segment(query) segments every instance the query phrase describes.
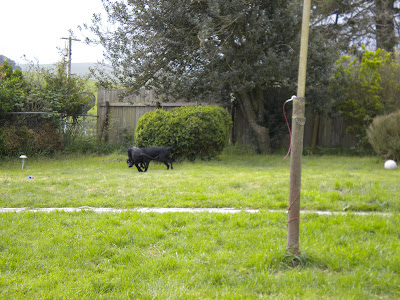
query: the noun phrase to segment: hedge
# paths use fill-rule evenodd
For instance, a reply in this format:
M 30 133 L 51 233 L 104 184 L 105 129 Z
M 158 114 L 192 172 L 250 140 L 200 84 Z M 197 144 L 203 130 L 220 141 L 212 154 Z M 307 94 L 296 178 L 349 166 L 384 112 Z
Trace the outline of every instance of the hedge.
M 174 159 L 186 159 L 190 160 L 201 159 L 210 159 L 220 154 L 229 141 L 229 137 L 232 124 L 230 116 L 224 108 L 216 106 L 189 106 L 172 109 L 171 111 L 158 110 L 147 113 L 139 119 L 135 133 L 135 144 L 139 147 L 162 146 L 171 146 L 174 137 L 177 141 L 177 147 L 174 153 Z

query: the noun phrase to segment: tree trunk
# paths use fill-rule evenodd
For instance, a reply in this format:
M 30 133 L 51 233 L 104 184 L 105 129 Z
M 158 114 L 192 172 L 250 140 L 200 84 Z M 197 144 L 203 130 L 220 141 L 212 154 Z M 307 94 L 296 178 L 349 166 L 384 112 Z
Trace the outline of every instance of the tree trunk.
M 385 50 L 389 52 L 394 52 L 396 43 L 395 29 L 394 20 L 394 0 L 375 0 L 375 11 L 376 39 L 377 47 Z
M 236 115 L 236 103 L 237 102 L 233 101 L 231 103 L 231 113 L 232 127 L 230 135 L 230 143 L 231 145 L 235 145 L 236 143 L 235 129 Z
M 311 147 L 311 152 L 314 152 L 317 145 L 318 139 L 319 125 L 320 121 L 320 117 L 319 113 L 316 113 L 314 121 L 313 131 Z
M 240 95 L 239 99 L 240 106 L 246 118 L 254 132 L 256 136 L 258 144 L 259 151 L 262 153 L 270 153 L 271 151 L 269 132 L 269 129 L 257 123 L 257 114 L 251 102 L 251 97 L 245 92 L 240 92 L 239 95 Z

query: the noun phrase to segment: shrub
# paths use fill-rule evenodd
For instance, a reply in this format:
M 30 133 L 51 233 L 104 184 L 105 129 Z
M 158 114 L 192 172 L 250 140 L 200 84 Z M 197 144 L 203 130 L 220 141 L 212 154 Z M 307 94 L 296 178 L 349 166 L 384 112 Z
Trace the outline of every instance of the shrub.
M 139 119 L 135 133 L 135 142 L 138 147 L 161 146 L 170 146 L 174 137 L 178 142 L 178 146 L 174 154 L 174 158 L 182 158 L 190 160 L 201 159 L 210 159 L 221 153 L 228 141 L 230 130 L 232 125 L 230 117 L 226 110 L 217 106 L 187 106 L 173 109 L 169 112 L 163 110 L 159 110 L 145 114 Z
M 30 129 L 26 126 L 5 126 L 0 129 L 0 156 L 8 156 L 17 155 L 22 153 L 30 155 L 41 153 L 52 153 L 61 149 L 62 145 L 61 139 L 55 127 L 49 123 L 44 123 L 36 130 Z
M 10 111 L 17 109 L 25 101 L 26 97 L 26 82 L 23 76 L 21 71 L 19 69 L 13 70 L 11 63 L 6 62 L 0 66 L 0 116 L 1 116 Z
M 381 116 L 374 118 L 372 123 L 369 127 L 367 131 L 368 139 L 373 148 L 377 154 L 386 158 L 390 158 L 399 160 L 400 158 L 400 111 L 398 111 L 387 115 Z
M 41 125 L 38 131 L 35 131 L 34 138 L 34 144 L 37 151 L 43 153 L 52 153 L 60 150 L 64 147 L 60 136 L 57 130 L 53 124 L 49 123 L 45 123 Z
M 27 128 L 27 126 L 7 126 L 2 128 L 3 133 L 1 138 L 3 139 L 2 143 L 4 146 L 2 150 L 2 155 L 13 155 L 21 153 L 30 154 L 34 151 L 34 131 Z
M 170 146 L 173 137 L 177 138 L 175 131 L 171 127 L 172 123 L 171 120 L 172 116 L 171 112 L 169 112 L 159 109 L 158 110 L 144 114 L 138 121 L 137 126 L 135 132 L 135 143 L 138 147 L 163 146 Z
M 400 104 L 398 95 L 400 91 L 400 63 L 392 54 L 380 49 L 373 51 L 369 51 L 363 46 L 362 57 L 353 59 L 349 56 L 344 56 L 337 62 L 335 74 L 331 82 L 331 89 L 333 98 L 336 99 L 336 107 L 342 114 L 346 124 L 346 130 L 355 134 L 359 140 L 359 146 L 363 147 L 367 145 L 367 141 L 366 130 L 376 116 L 393 112 Z

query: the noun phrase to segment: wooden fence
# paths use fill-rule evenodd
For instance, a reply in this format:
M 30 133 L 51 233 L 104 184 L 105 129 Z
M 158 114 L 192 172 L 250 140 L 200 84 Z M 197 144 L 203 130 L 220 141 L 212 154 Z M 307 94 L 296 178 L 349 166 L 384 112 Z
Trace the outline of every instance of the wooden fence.
M 195 103 L 189 102 L 160 103 L 156 98 L 154 91 L 141 89 L 137 95 L 124 96 L 123 92 L 119 90 L 98 90 L 97 107 L 98 117 L 97 128 L 99 139 L 103 138 L 105 142 L 116 143 L 125 143 L 132 144 L 137 122 L 141 116 L 148 112 L 154 111 L 159 108 L 166 110 L 170 110 L 177 107 L 199 105 L 216 105 L 210 102 Z M 319 119 L 317 131 L 317 145 L 326 148 L 349 148 L 355 146 L 356 140 L 353 136 L 346 133 L 344 124 L 342 118 L 332 118 L 322 115 Z M 255 138 L 252 130 L 239 108 L 232 110 L 229 107 L 229 113 L 233 114 L 234 124 L 231 139 L 242 144 L 255 144 Z M 311 146 L 316 116 L 306 109 L 306 123 L 304 131 L 304 147 L 307 148 Z M 282 145 L 288 145 L 289 141 L 288 136 L 282 140 Z
M 133 138 L 137 123 L 140 117 L 146 113 L 161 108 L 167 111 L 177 107 L 199 105 L 210 105 L 211 103 L 204 102 L 200 103 L 186 102 L 160 103 L 156 98 L 154 91 L 141 89 L 137 95 L 133 95 L 125 96 L 122 90 L 99 90 L 97 99 L 98 125 L 97 124 L 99 139 L 103 138 L 107 142 L 114 143 L 129 142 L 133 145 Z

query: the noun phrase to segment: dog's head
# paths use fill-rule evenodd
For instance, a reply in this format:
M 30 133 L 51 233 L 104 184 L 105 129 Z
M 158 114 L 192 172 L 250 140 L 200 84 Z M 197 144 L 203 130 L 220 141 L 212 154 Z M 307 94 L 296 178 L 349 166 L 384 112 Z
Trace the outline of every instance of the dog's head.
M 134 162 L 130 159 L 128 157 L 127 161 L 128 167 L 131 168 L 134 164 Z

